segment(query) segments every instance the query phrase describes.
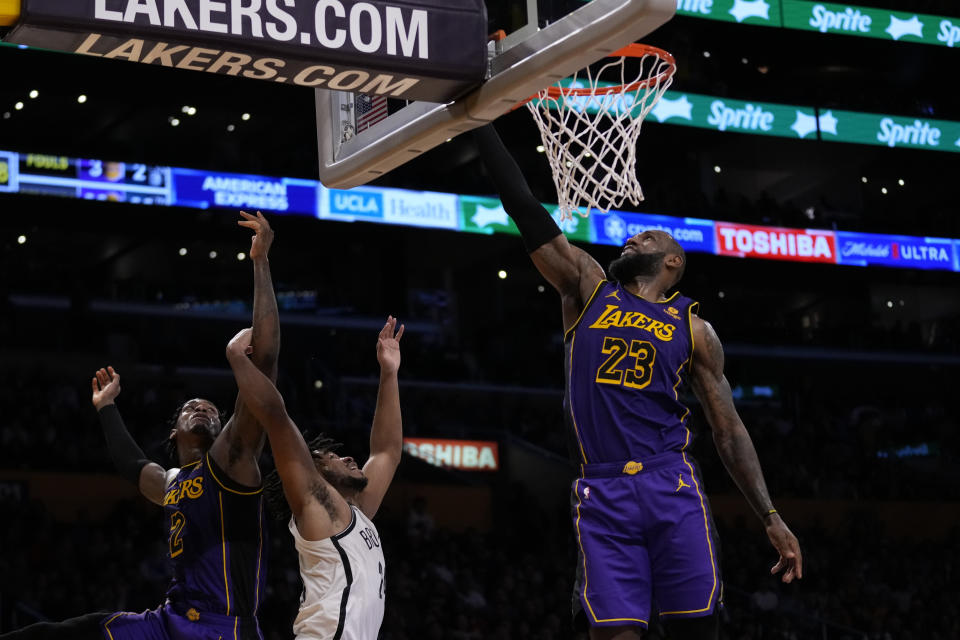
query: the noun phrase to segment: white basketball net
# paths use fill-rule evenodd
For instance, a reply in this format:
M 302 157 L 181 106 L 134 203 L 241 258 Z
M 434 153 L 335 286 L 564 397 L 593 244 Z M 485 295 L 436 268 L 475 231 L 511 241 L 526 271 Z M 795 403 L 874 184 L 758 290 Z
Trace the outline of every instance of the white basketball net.
M 546 88 L 526 104 L 541 132 L 545 154 L 550 164 L 559 202 L 561 220 L 571 219 L 574 212 L 586 218 L 594 209 L 605 213 L 629 200 L 634 206 L 644 199 L 636 174 L 637 142 L 643 120 L 672 82 L 675 64 L 651 48 L 640 57 L 624 56 L 609 59 L 595 74 L 589 67 L 579 72 L 559 86 L 560 94 L 552 97 Z M 627 60 L 639 62 L 640 70 L 635 79 L 625 78 Z M 587 89 L 589 95 L 573 95 L 570 89 Z M 611 90 L 610 84 L 620 85 Z

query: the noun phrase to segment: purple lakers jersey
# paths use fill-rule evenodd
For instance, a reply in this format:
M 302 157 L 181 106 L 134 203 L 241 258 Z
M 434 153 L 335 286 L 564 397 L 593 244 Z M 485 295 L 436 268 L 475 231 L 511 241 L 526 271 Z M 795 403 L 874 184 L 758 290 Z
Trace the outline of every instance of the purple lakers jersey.
M 565 342 L 566 393 L 564 403 L 565 415 L 573 436 L 574 455 L 584 463 L 601 463 L 643 459 L 662 452 L 682 450 L 688 442 L 689 432 L 685 425 L 690 412 L 679 399 L 679 390 L 688 373 L 693 349 L 690 317 L 699 304 L 676 293 L 663 302 L 651 302 L 629 292 L 618 283 L 601 280 L 576 324 L 567 331 Z
M 234 482 L 221 470 L 207 452 L 201 460 L 184 466 L 174 480 L 167 486 L 163 505 L 169 530 L 169 552 L 173 567 L 173 580 L 167 592 L 168 599 L 178 610 L 242 617 L 254 617 L 265 590 L 267 541 L 264 517 L 262 488 L 245 487 Z

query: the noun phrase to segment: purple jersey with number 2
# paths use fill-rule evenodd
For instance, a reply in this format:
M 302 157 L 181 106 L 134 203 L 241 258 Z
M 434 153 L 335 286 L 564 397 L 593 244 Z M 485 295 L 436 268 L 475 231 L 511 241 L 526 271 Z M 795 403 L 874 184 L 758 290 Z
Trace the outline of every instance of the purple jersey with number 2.
M 566 380 L 565 413 L 575 457 L 579 459 L 581 475 L 572 486 L 572 516 L 580 553 L 573 603 L 575 619 L 596 626 L 647 626 L 652 613 L 664 618 L 707 616 L 714 612 L 722 592 L 712 520 L 695 465 L 685 450 L 690 443 L 689 410 L 678 398 L 691 367 L 694 348 L 691 317 L 698 303 L 677 293 L 663 301 L 649 301 L 632 294 L 617 282 L 601 281 L 578 320 L 566 333 Z
M 207 453 L 198 461 L 184 465 L 166 487 L 163 503 L 166 524 L 169 528 L 168 551 L 173 570 L 173 579 L 167 591 L 167 602 L 157 609 L 140 613 L 120 612 L 109 616 L 103 622 L 104 636 L 112 640 L 204 640 L 221 638 L 225 640 L 263 640 L 256 615 L 266 590 L 266 556 L 269 545 L 267 540 L 262 487 L 247 487 L 234 482 Z

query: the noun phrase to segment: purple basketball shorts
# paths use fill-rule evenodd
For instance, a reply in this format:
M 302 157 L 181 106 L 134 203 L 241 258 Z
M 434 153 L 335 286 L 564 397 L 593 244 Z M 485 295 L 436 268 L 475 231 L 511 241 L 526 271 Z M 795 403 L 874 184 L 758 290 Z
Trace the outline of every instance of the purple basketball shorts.
M 581 477 L 574 482 L 572 489 L 572 515 L 579 552 L 577 578 L 573 600 L 575 620 L 582 614 L 590 626 L 638 625 L 646 629 L 652 611 L 665 619 L 711 615 L 721 600 L 722 592 L 717 541 L 707 499 L 692 460 L 685 453 L 669 452 L 643 460 L 582 465 Z

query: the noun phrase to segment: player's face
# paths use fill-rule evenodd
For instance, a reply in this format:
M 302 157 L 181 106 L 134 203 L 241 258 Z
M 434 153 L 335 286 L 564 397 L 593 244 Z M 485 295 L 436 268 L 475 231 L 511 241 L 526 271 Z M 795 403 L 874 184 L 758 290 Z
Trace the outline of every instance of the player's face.
M 195 398 L 184 404 L 178 417 L 177 424 L 177 434 L 184 433 L 202 437 L 216 438 L 221 429 L 219 410 L 212 402 L 199 398 Z
M 620 257 L 611 262 L 608 268 L 609 273 L 618 281 L 622 283 L 632 282 L 636 277 L 649 277 L 656 276 L 664 267 L 664 262 L 667 255 L 666 246 L 669 242 L 670 236 L 664 232 L 656 231 L 645 231 L 630 238 L 625 242 Z
M 319 471 L 330 484 L 339 489 L 351 489 L 359 491 L 366 487 L 367 479 L 354 459 L 348 456 L 341 457 L 333 452 L 322 453 L 314 450 L 311 454 Z

